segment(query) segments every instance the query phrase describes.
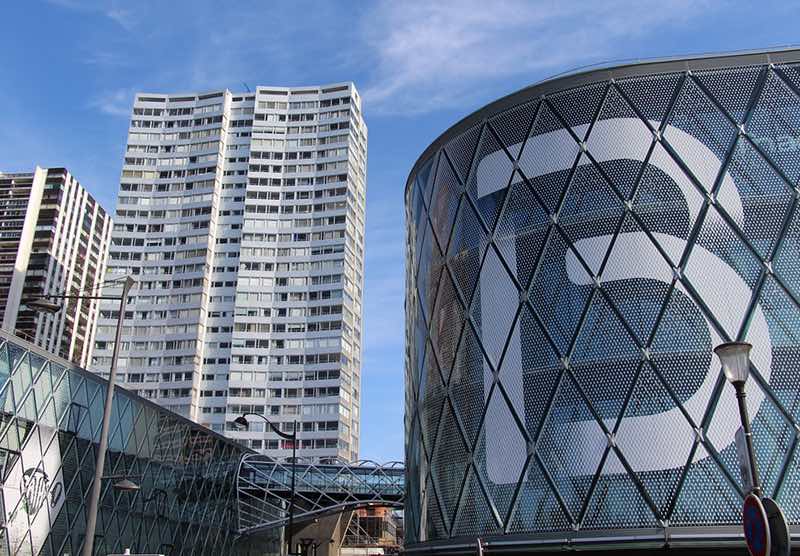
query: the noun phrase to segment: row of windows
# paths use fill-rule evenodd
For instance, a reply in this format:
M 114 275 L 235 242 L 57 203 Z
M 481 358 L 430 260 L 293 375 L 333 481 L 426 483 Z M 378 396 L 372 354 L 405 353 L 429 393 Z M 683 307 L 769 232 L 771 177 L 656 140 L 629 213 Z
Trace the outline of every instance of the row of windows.
M 343 183 L 347 182 L 348 174 L 341 174 L 337 175 L 310 177 L 286 178 L 277 178 L 273 177 L 267 178 L 248 178 L 249 185 L 254 186 L 287 187 L 299 186 L 300 187 L 336 183 Z
M 254 355 L 236 355 L 231 358 L 234 364 L 250 365 L 257 364 L 284 365 L 306 365 L 336 363 L 341 361 L 346 363 L 347 359 L 339 353 L 326 353 L 324 354 L 309 354 L 256 356 Z
M 133 350 L 139 352 L 190 350 L 196 349 L 197 344 L 196 340 L 163 340 L 161 341 L 122 341 L 120 347 L 122 351 L 128 351 Z M 95 349 L 102 350 L 109 350 L 113 348 L 114 341 L 97 340 L 95 343 Z M 132 358 L 131 361 L 145 361 L 147 358 Z
M 160 158 L 152 157 L 124 157 L 124 164 L 128 166 L 148 166 L 152 167 L 171 166 L 185 166 L 189 164 L 206 163 L 216 163 L 218 155 L 217 153 L 185 157 L 164 157 Z M 248 161 L 243 158 L 242 162 Z
M 346 157 L 348 154 L 348 147 L 313 151 L 251 151 L 249 156 L 237 161 L 245 163 L 248 159 L 253 160 L 308 160 L 316 158 Z
M 344 265 L 344 259 L 328 259 L 314 262 L 307 262 L 275 263 L 275 271 L 279 272 L 310 271 L 317 271 L 332 268 L 342 268 Z M 307 248 L 265 248 L 253 250 L 260 251 L 259 256 L 278 257 L 276 258 L 288 257 L 295 258 L 308 256 L 312 250 Z M 265 285 L 255 277 L 238 277 L 238 284 L 251 286 L 258 285 Z M 233 267 L 213 266 L 213 272 L 218 273 L 230 273 L 238 271 L 238 267 Z M 246 251 L 252 248 L 242 248 L 242 254 L 247 254 Z M 347 271 L 351 272 L 349 262 Z M 13 262 L 13 258 L 8 262 Z
M 189 191 L 207 189 L 214 189 L 216 181 L 211 178 L 206 180 L 184 182 L 178 182 L 169 184 L 165 183 L 155 184 L 146 184 L 123 182 L 120 186 L 121 191 L 165 192 L 185 191 Z
M 197 130 L 189 132 L 175 132 L 167 133 L 159 132 L 155 133 L 147 132 L 129 132 L 129 142 L 134 144 L 137 142 L 149 143 L 165 141 L 182 141 L 217 137 L 215 142 L 219 142 L 219 137 L 221 134 L 221 128 L 217 127 L 209 129 Z
M 255 148 L 276 147 L 282 149 L 285 147 L 302 147 L 331 144 L 348 143 L 350 138 L 350 133 L 337 135 L 318 137 L 309 137 L 293 139 L 266 138 L 254 135 L 249 144 L 233 145 L 228 145 L 225 150 L 233 150 L 251 148 Z
M 286 440 L 264 439 L 241 439 L 236 442 L 246 447 L 256 450 L 292 450 L 292 442 Z M 349 443 L 341 440 L 333 439 L 298 439 L 299 444 L 297 449 L 340 449 L 345 450 L 349 449 Z M 211 423 L 206 425 L 215 432 L 234 431 L 242 432 L 231 423 L 224 429 L 222 423 Z
M 303 380 L 307 381 L 328 380 L 340 379 L 340 369 L 328 369 L 330 370 L 282 371 L 271 371 L 268 373 L 269 381 L 299 381 Z
M 134 253 L 113 251 L 108 254 L 111 261 L 156 261 L 175 260 L 197 258 L 206 258 L 206 249 L 193 249 L 185 251 L 172 251 L 164 253 L 152 253 L 132 252 Z M 177 231 L 202 228 L 204 226 L 188 226 L 184 227 L 176 227 L 172 230 Z
M 276 309 L 272 309 L 268 307 L 255 307 L 259 302 L 263 303 L 275 301 L 282 302 L 294 303 L 306 301 L 312 301 L 334 299 L 341 299 L 344 292 L 340 289 L 333 290 L 324 290 L 293 292 L 237 292 L 236 297 L 236 301 L 239 305 L 236 309 L 236 314 L 242 316 L 267 317 L 272 316 L 271 311 L 281 311 L 286 308 Z M 283 287 L 289 286 L 287 284 L 276 284 L 276 286 Z M 288 330 L 291 332 L 305 330 Z M 278 313 L 274 316 L 284 316 Z
M 350 110 L 345 109 L 343 110 L 336 110 L 321 112 L 317 112 L 291 113 L 287 114 L 281 113 L 266 113 L 260 112 L 254 114 L 253 120 L 242 120 L 250 124 L 254 121 L 260 121 L 273 123 L 294 122 L 312 122 L 318 120 L 323 121 L 331 119 L 345 119 L 350 117 Z
M 290 164 L 286 165 L 276 164 L 249 164 L 248 171 L 254 173 L 276 173 L 291 174 L 300 173 L 323 172 L 347 170 L 348 166 L 348 161 L 338 161 L 334 162 L 311 164 Z
M 331 347 L 332 348 L 339 348 L 341 340 L 340 336 L 333 337 L 294 339 L 271 339 L 267 338 L 251 339 L 233 339 L 233 348 L 286 349 L 310 349 Z M 335 329 L 340 327 L 341 323 L 338 322 L 339 326 L 335 327 Z M 331 324 L 328 321 L 324 324 Z
M 178 205 L 202 202 L 206 202 L 210 205 L 212 198 L 212 193 L 207 193 L 181 196 L 165 197 L 167 196 L 160 197 L 138 196 L 133 197 L 125 196 L 119 197 L 118 202 L 119 205 L 133 205 L 146 206 L 169 205 Z M 174 218 L 194 216 L 211 213 L 211 206 L 206 207 L 190 208 L 168 212 L 167 215 Z M 230 199 L 234 202 L 240 202 L 244 200 L 244 197 L 234 197 Z
M 223 105 L 220 103 L 210 105 L 194 107 L 173 108 L 167 109 L 134 107 L 133 112 L 134 115 L 154 116 L 160 116 L 164 114 L 171 116 L 190 115 L 222 111 Z
M 163 128 L 168 129 L 177 127 L 181 128 L 186 127 L 211 125 L 223 122 L 223 115 L 217 116 L 180 120 L 146 120 L 132 119 L 130 128 L 155 129 Z
M 112 240 L 112 246 L 130 247 L 145 246 L 150 247 L 177 246 L 190 245 L 198 243 L 205 243 L 210 236 L 206 233 L 196 235 L 191 235 L 180 237 L 166 237 L 151 239 L 147 239 L 127 236 L 121 237 L 116 234 Z M 230 225 L 230 229 L 236 229 L 234 225 Z
M 166 179 L 182 177 L 189 177 L 197 175 L 212 174 L 216 173 L 216 167 L 211 167 L 195 168 L 187 170 L 154 171 L 144 170 L 136 170 L 124 169 L 121 174 L 121 178 L 133 178 L 153 180 L 158 179 Z
M 293 234 L 289 233 L 277 234 L 265 234 L 274 239 L 270 241 L 285 242 L 327 241 L 344 239 L 346 235 L 345 230 L 331 230 L 333 231 Z M 262 220 L 249 220 L 244 223 L 246 228 L 266 228 L 269 226 L 263 225 L 268 221 Z
M 268 389 L 268 398 L 302 398 L 329 397 L 339 396 L 339 386 L 334 386 L 332 387 L 304 388 L 272 388 Z
M 179 372 L 175 373 L 130 373 L 127 377 L 127 382 L 135 383 L 148 382 L 172 382 L 191 381 L 193 376 L 193 372 Z M 152 366 L 156 366 L 160 364 L 160 361 L 151 365 Z
M 284 203 L 272 205 L 264 204 L 255 205 L 251 203 L 245 208 L 245 212 L 252 214 L 310 214 L 316 212 L 327 212 L 347 209 L 348 206 L 346 201 L 340 201 L 336 202 L 311 204 L 294 204 Z M 254 194 L 250 199 L 255 199 L 256 192 L 248 192 Z M 261 192 L 263 195 L 267 192 Z
M 281 101 L 258 101 L 257 108 L 264 109 L 269 109 L 284 110 L 288 108 L 291 109 L 311 109 L 321 107 L 326 107 L 350 104 L 350 97 L 338 97 L 331 99 L 327 99 L 319 101 L 311 101 L 289 102 L 289 103 Z
M 109 265 L 109 272 L 113 274 L 127 274 L 151 276 L 160 275 L 171 275 L 200 273 L 204 272 L 206 265 L 203 263 L 198 263 L 194 264 L 190 264 L 170 266 L 157 266 L 129 267 L 125 265 L 119 266 Z

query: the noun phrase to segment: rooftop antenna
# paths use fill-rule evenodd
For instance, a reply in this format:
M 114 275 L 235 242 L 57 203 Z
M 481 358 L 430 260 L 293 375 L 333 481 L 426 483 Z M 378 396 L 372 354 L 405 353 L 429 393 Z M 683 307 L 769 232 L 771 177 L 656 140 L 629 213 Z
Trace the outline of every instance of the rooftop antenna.
M 250 93 L 251 91 L 248 85 L 244 82 L 241 83 L 244 85 L 244 86 L 247 92 Z

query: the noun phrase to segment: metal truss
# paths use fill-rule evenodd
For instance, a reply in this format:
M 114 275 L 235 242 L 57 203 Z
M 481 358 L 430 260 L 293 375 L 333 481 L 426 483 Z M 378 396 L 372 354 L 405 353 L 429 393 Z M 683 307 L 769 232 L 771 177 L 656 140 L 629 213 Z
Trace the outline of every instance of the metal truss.
M 280 527 L 288 523 L 288 511 L 291 492 L 290 488 L 293 467 L 296 474 L 295 523 L 299 523 L 323 516 L 369 506 L 401 507 L 404 499 L 404 470 L 402 462 L 391 462 L 382 465 L 368 460 L 350 462 L 340 459 L 327 459 L 323 464 L 300 458 L 294 463 L 258 454 L 245 454 L 241 460 L 237 474 L 238 520 L 238 534 L 251 535 Z
M 796 451 L 800 426 L 800 276 L 797 259 L 800 248 L 800 152 L 794 138 L 800 136 L 800 70 L 797 65 L 765 63 L 718 68 L 707 62 L 700 71 L 636 72 L 586 79 L 578 86 L 526 97 L 506 110 L 460 130 L 417 165 L 407 187 L 406 407 L 407 543 L 481 535 L 532 534 L 534 539 L 564 531 L 570 539 L 604 529 L 672 529 L 696 526 L 722 526 L 740 522 L 741 491 L 734 447 L 725 434 L 736 415 L 728 411 L 731 394 L 710 355 L 714 342 L 737 339 L 761 346 L 749 390 L 755 409 L 754 425 L 767 494 L 779 500 L 791 523 L 800 523 L 800 466 Z M 663 414 L 660 427 L 645 426 Z

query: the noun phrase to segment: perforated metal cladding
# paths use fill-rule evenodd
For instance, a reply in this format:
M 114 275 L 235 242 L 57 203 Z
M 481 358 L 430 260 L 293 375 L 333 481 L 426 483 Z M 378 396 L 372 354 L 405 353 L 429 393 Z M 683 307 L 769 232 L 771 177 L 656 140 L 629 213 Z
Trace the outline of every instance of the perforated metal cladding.
M 725 383 L 711 348 L 723 341 L 737 339 L 753 342 L 754 379 L 748 382 L 748 400 L 766 494 L 778 500 L 792 523 L 800 523 L 800 470 L 797 458 L 800 382 L 800 296 L 798 180 L 800 169 L 800 71 L 792 65 L 748 66 L 679 73 L 663 73 L 604 81 L 525 100 L 461 133 L 431 156 L 423 175 L 411 177 L 407 193 L 409 247 L 407 309 L 406 417 L 411 464 L 407 468 L 407 543 L 490 535 L 567 533 L 580 536 L 582 531 L 740 524 L 742 493 L 734 443 L 738 417 L 732 390 Z

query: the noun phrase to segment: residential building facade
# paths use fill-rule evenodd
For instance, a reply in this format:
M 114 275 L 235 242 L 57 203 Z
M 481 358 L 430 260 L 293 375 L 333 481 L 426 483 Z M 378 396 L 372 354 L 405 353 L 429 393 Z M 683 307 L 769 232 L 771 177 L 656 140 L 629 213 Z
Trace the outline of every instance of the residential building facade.
M 109 263 L 109 278 L 130 273 L 137 281 L 127 310 L 120 359 L 120 381 L 126 388 L 272 456 L 285 456 L 292 443 L 280 439 L 255 418 L 247 431 L 238 431 L 231 422 L 244 412 L 264 415 L 286 432 L 298 421 L 299 453 L 307 457 L 357 459 L 358 448 L 367 132 L 361 112 L 360 95 L 351 83 L 315 87 L 258 87 L 255 92 L 237 93 L 226 91 L 187 95 L 137 94 L 134 104 L 122 174 Z M 117 310 L 112 303 L 102 309 L 92 369 L 102 374 L 109 372 Z
M 104 275 L 112 224 L 110 216 L 66 168 L 37 168 L 31 173 L 0 173 L 0 319 L 3 328 L 79 365 L 88 363 L 93 342 L 99 303 L 94 299 L 71 300 L 63 302 L 61 310 L 54 314 L 32 311 L 22 303 L 23 299 L 40 297 L 46 294 L 77 294 L 83 292 L 95 292 Z

